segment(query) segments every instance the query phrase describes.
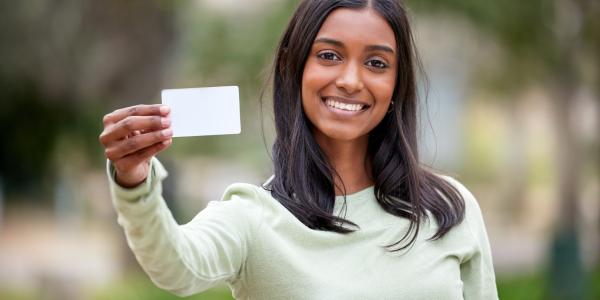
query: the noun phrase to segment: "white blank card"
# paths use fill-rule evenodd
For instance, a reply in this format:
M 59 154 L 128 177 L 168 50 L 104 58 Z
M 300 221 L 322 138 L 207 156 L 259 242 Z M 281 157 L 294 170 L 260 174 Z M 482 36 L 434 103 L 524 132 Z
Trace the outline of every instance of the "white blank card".
M 216 135 L 237 134 L 241 133 L 239 98 L 239 90 L 237 86 L 225 86 L 221 87 L 190 88 L 180 89 L 166 89 L 161 91 L 162 103 L 169 106 L 171 109 L 170 116 L 173 133 L 173 137 L 182 137 Z

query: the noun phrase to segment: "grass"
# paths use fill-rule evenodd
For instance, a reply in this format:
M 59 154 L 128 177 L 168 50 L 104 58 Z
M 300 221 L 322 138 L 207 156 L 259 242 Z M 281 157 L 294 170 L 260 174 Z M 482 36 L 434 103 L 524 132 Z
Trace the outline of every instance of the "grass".
M 498 292 L 499 298 L 504 300 L 513 299 L 526 299 L 531 300 L 540 299 L 544 299 L 545 292 L 547 287 L 543 274 L 535 273 L 537 274 L 526 275 L 522 275 L 515 277 L 503 278 L 499 277 L 497 281 Z
M 117 300 L 123 299 L 132 300 L 173 300 L 182 298 L 172 294 L 157 287 L 151 282 L 149 278 L 142 274 L 137 274 L 127 277 L 124 281 L 114 283 L 107 287 L 101 290 L 93 291 L 87 299 L 96 300 L 106 300 L 104 299 Z M 208 290 L 202 293 L 182 299 L 197 300 L 229 300 L 234 299 L 231 294 L 230 290 L 225 284 Z
M 535 274 L 515 276 L 508 278 L 498 277 L 497 283 L 499 298 L 503 300 L 519 299 L 538 300 L 544 300 L 549 299 L 548 290 L 548 274 L 544 273 L 535 273 Z M 596 299 L 600 299 L 600 267 L 597 267 L 595 270 L 588 274 L 585 286 L 587 290 L 585 299 L 593 300 Z
M 102 288 L 88 291 L 83 299 L 100 300 L 176 300 L 181 298 L 158 288 L 143 274 L 136 273 L 127 276 L 121 281 L 116 281 Z M 547 299 L 547 274 L 543 273 L 535 273 L 535 274 L 515 276 L 511 277 L 498 277 L 497 283 L 499 296 L 503 300 L 519 299 L 538 300 Z M 219 286 L 196 295 L 192 296 L 183 299 L 196 300 L 229 300 L 233 299 L 230 291 L 227 286 Z M 586 287 L 588 288 L 585 299 L 600 299 L 600 268 L 596 268 L 596 270 L 589 274 Z M 0 299 L 22 300 L 39 299 L 39 293 L 35 291 L 6 290 L 0 290 Z

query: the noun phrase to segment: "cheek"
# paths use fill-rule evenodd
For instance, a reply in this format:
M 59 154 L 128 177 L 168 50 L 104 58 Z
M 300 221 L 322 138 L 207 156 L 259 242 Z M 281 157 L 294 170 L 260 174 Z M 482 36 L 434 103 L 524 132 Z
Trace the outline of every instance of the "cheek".
M 369 131 L 376 127 L 383 119 L 387 114 L 390 107 L 395 86 L 396 82 L 396 77 L 391 75 L 389 76 L 374 78 L 369 83 L 370 91 L 374 99 L 376 104 L 374 108 L 372 121 L 368 126 L 367 129 Z
M 335 78 L 335 74 L 330 69 L 332 68 L 326 68 L 321 66 L 316 62 L 312 59 L 309 59 L 306 64 L 304 68 L 302 79 L 302 90 L 303 96 L 312 97 L 317 93 L 324 88 Z
M 387 112 L 389 106 L 392 99 L 393 94 L 396 82 L 395 76 L 388 76 L 377 78 L 369 82 L 370 92 L 371 92 L 376 104 L 376 109 L 379 114 L 381 110 Z
M 378 101 L 386 104 L 390 102 L 393 95 L 394 89 L 396 82 L 396 77 L 391 75 L 390 76 L 386 76 L 377 80 L 372 82 L 372 84 L 374 87 L 372 91 L 374 98 Z
M 322 88 L 320 82 L 321 82 L 320 77 L 318 70 L 318 66 L 315 66 L 309 58 L 306 64 L 303 72 L 302 79 L 301 87 L 302 105 L 303 110 L 311 122 L 315 122 L 314 117 L 318 108 L 318 91 Z

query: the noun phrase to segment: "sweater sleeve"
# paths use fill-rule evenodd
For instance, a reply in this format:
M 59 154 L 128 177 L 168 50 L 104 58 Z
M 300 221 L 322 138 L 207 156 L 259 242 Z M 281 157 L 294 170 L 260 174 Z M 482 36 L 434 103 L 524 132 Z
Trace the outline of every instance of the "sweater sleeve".
M 463 284 L 463 295 L 465 300 L 479 300 L 498 299 L 496 283 L 490 246 L 482 214 L 479 206 L 473 195 L 461 184 L 454 180 L 452 180 L 455 186 L 464 198 L 465 204 L 465 222 L 474 242 L 474 250 L 466 257 L 462 261 L 460 267 Z
M 113 204 L 117 213 L 118 223 L 124 230 L 128 244 L 143 269 L 157 286 L 180 296 L 186 296 L 201 292 L 221 282 L 238 279 L 246 258 L 251 227 L 248 214 L 244 207 L 247 203 L 234 194 L 226 194 L 231 201 L 212 201 L 186 225 L 177 224 L 163 198 L 161 181 L 167 176 L 167 172 L 157 159 L 152 158 L 150 174 L 146 181 L 136 188 L 128 189 L 119 186 L 114 179 L 114 169 L 108 161 L 107 166 L 109 183 Z

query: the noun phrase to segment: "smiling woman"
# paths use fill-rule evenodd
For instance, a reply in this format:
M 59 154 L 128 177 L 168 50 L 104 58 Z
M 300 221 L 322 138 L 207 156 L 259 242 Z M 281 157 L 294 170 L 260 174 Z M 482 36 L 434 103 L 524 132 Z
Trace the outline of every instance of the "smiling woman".
M 353 193 L 372 185 L 368 170 L 341 169 L 340 163 L 347 161 L 353 166 L 363 167 L 355 164 L 357 158 L 366 158 L 369 132 L 381 122 L 390 107 L 396 81 L 397 65 L 395 52 L 396 46 L 394 33 L 386 21 L 379 14 L 369 9 L 338 9 L 330 14 L 319 31 L 306 62 L 302 78 L 302 102 L 304 112 L 312 125 L 312 135 L 340 176 L 336 178 L 337 194 Z M 341 157 L 338 153 L 340 149 L 346 157 Z
M 161 196 L 161 182 L 168 175 L 154 155 L 171 145 L 168 107 L 143 106 L 118 110 L 105 116 L 105 129 L 100 138 L 106 149 L 110 185 L 114 204 L 130 245 L 141 265 L 157 285 L 179 295 L 188 295 L 203 291 L 220 282 L 228 282 L 236 298 L 245 299 L 497 299 L 494 273 L 486 230 L 478 204 L 466 188 L 452 178 L 433 173 L 420 164 L 417 149 L 417 98 L 413 63 L 415 52 L 406 10 L 399 2 L 392 0 L 306 0 L 301 2 L 279 44 L 274 71 L 274 110 L 277 135 L 273 148 L 274 176 L 261 187 L 247 184 L 233 184 L 224 193 L 222 201 L 213 201 L 188 224 L 177 225 Z

